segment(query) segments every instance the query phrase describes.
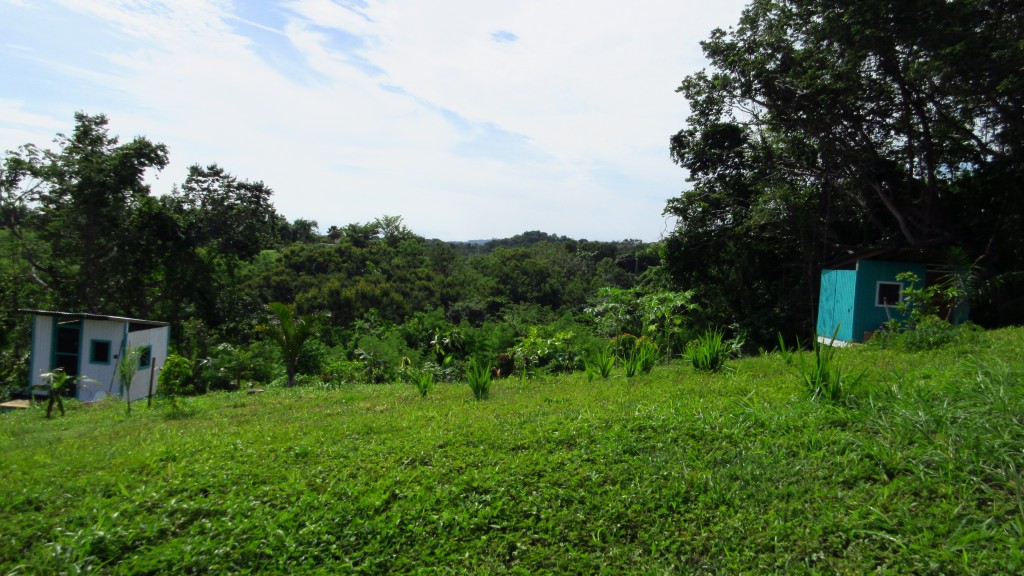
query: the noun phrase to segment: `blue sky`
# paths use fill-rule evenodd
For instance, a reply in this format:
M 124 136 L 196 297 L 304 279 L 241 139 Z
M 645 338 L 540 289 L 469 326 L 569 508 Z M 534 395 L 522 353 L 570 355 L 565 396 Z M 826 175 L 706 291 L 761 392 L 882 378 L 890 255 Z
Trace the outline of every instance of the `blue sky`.
M 656 240 L 670 226 L 661 214 L 666 200 L 686 189 L 685 173 L 669 161 L 668 137 L 683 125 L 687 104 L 674 90 L 684 76 L 705 66 L 698 43 L 714 28 L 736 23 L 744 1 L 642 0 L 630 3 L 606 0 L 445 0 L 282 0 L 278 1 L 0 0 L 0 151 L 30 142 L 48 148 L 55 134 L 72 130 L 74 111 L 108 115 L 112 132 L 126 139 L 140 134 L 169 146 L 172 164 L 150 179 L 154 193 L 165 193 L 184 178 L 188 165 L 217 163 L 240 178 L 265 181 L 275 191 L 273 203 L 285 217 L 315 219 L 323 229 L 397 213 L 418 235 L 449 240 L 503 237 L 534 229 L 579 238 Z

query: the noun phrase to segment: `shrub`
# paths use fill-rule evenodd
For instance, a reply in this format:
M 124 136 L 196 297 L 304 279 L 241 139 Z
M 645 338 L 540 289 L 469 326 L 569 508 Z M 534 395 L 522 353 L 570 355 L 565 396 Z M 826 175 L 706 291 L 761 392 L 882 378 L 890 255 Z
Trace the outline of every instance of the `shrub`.
M 404 339 L 398 331 L 390 331 L 382 337 L 371 335 L 364 335 L 358 339 L 358 347 L 354 352 L 355 359 L 362 363 L 364 368 L 362 378 L 369 383 L 375 383 L 394 382 L 399 380 L 399 372 L 404 359 L 418 360 L 421 356 L 417 351 L 408 347 Z
M 481 363 L 475 358 L 471 358 L 468 363 L 466 369 L 466 377 L 475 399 L 480 400 L 488 398 L 491 381 L 491 366 L 487 363 Z
M 899 349 L 911 352 L 937 349 L 957 341 L 966 339 L 978 328 L 974 325 L 969 323 L 958 325 L 954 325 L 935 315 L 920 318 L 914 325 L 898 325 L 894 323 L 885 327 L 869 342 L 879 346 Z
M 174 411 L 182 410 L 181 397 L 193 390 L 193 365 L 190 359 L 177 355 L 170 355 L 164 363 L 158 378 L 158 387 L 157 394 L 162 397 L 168 399 L 171 407 Z
M 425 370 L 418 370 L 411 373 L 412 381 L 421 397 L 426 397 L 435 382 L 434 375 L 432 372 Z
M 645 336 L 637 339 L 632 340 L 633 344 L 631 348 L 627 350 L 623 362 L 624 367 L 627 378 L 631 378 L 639 372 L 646 374 L 650 372 L 659 359 L 659 346 Z
M 595 376 L 599 376 L 604 379 L 609 378 L 615 363 L 615 356 L 609 348 L 605 348 L 599 349 L 586 359 L 586 371 L 591 377 Z
M 304 342 L 297 358 L 296 367 L 298 374 L 317 375 L 323 374 L 325 368 L 330 361 L 331 351 L 323 342 L 316 338 L 311 338 Z
M 631 352 L 636 345 L 637 337 L 629 333 L 625 333 L 613 339 L 612 343 L 615 356 L 625 361 L 626 358 Z
M 703 372 L 719 372 L 725 368 L 725 363 L 734 347 L 724 339 L 724 333 L 717 329 L 713 331 L 709 330 L 687 345 L 686 352 L 686 358 L 696 370 Z
M 552 335 L 550 327 L 541 327 L 531 326 L 513 349 L 513 356 L 516 367 L 520 372 L 521 376 L 532 375 L 536 369 L 542 368 L 555 372 L 572 372 L 579 368 L 582 363 L 579 351 L 575 343 L 575 334 L 570 331 L 555 331 Z
M 897 275 L 897 279 L 908 284 L 902 291 L 902 300 L 896 307 L 904 317 L 890 320 L 872 340 L 877 345 L 911 351 L 929 350 L 942 347 L 959 339 L 973 330 L 973 324 L 955 325 L 949 321 L 955 303 L 964 301 L 965 292 L 957 282 L 918 287 L 919 277 L 912 273 L 906 272 Z M 940 316 L 936 302 L 948 302 L 951 307 L 945 319 Z
M 347 359 L 343 353 L 337 352 L 329 358 L 323 367 L 321 377 L 325 385 L 335 385 L 360 381 L 363 378 L 365 366 L 360 362 Z

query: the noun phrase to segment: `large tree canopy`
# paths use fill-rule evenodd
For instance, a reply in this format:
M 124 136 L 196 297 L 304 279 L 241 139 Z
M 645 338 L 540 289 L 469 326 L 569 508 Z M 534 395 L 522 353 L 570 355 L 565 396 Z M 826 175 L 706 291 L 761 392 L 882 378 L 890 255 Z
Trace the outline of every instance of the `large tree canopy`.
M 731 269 L 732 283 L 766 307 L 778 306 L 779 282 L 806 292 L 798 297 L 812 302 L 813 276 L 807 270 L 842 252 L 876 246 L 931 248 L 962 246 L 975 256 L 985 256 L 991 271 L 1019 268 L 1024 260 L 1013 235 L 1022 228 L 1024 201 L 1020 192 L 1024 111 L 1024 4 L 999 0 L 833 1 L 815 0 L 754 0 L 745 10 L 736 28 L 715 31 L 702 45 L 712 68 L 687 77 L 679 88 L 692 106 L 686 127 L 670 139 L 673 159 L 688 170 L 693 189 L 668 204 L 667 212 L 680 218 L 670 243 L 670 265 L 682 281 L 722 280 L 693 269 L 695 251 L 712 248 L 711 268 Z M 757 267 L 780 271 L 783 278 L 763 277 Z M 802 307 L 805 324 L 813 306 Z
M 162 169 L 168 162 L 166 147 L 141 137 L 124 144 L 108 133 L 106 116 L 75 113 L 76 126 L 70 136 L 57 135 L 57 150 L 40 150 L 28 144 L 4 160 L 4 226 L 15 235 L 38 283 L 49 291 L 58 306 L 95 312 L 111 309 L 137 311 L 144 301 L 145 279 L 154 266 L 147 236 L 153 229 L 149 224 L 157 207 L 143 178 L 149 169 Z

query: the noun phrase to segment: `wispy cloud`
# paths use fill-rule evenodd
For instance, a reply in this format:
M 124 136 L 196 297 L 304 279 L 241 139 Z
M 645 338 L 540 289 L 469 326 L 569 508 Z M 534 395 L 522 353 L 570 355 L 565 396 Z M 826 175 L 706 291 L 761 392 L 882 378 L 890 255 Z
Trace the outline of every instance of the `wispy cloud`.
M 516 42 L 519 38 L 517 35 L 508 31 L 502 30 L 500 31 L 492 32 L 491 37 L 495 42 L 504 43 L 509 43 Z
M 316 218 L 323 226 L 369 220 L 382 214 L 400 214 L 420 234 L 452 239 L 503 236 L 532 229 L 590 238 L 658 237 L 664 201 L 683 189 L 684 174 L 668 160 L 667 141 L 685 118 L 685 103 L 673 92 L 680 79 L 700 64 L 698 43 L 714 27 L 735 23 L 743 1 L 729 0 L 709 9 L 696 2 L 623 4 L 609 0 L 517 1 L 496 4 L 467 0 L 450 0 L 443 8 L 414 0 L 231 2 L 224 0 L 182 0 L 142 3 L 129 0 L 67 0 L 43 9 L 29 3 L 0 0 L 0 60 L 27 83 L 7 82 L 0 89 L 0 149 L 31 141 L 44 146 L 56 131 L 69 131 L 73 110 L 107 113 L 114 131 L 124 136 L 142 134 L 169 145 L 173 163 L 153 186 L 163 191 L 183 178 L 187 164 L 217 162 L 240 177 L 263 180 L 276 190 L 275 205 L 290 218 Z

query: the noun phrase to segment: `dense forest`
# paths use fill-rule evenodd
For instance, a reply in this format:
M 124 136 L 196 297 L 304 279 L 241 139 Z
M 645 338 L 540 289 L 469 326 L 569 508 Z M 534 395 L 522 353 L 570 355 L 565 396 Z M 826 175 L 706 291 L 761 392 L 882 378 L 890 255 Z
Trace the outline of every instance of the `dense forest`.
M 681 223 L 665 241 L 665 264 L 676 282 L 693 288 L 719 321 L 738 322 L 753 329 L 804 329 L 815 311 L 819 270 L 830 263 L 872 249 L 917 250 L 935 263 L 946 263 L 971 272 L 972 317 L 981 324 L 1024 323 L 1022 230 L 1024 218 L 1024 4 L 999 0 L 830 1 L 816 0 L 753 0 L 735 27 L 716 30 L 701 44 L 710 67 L 685 78 L 678 90 L 689 102 L 690 114 L 684 127 L 671 138 L 671 157 L 688 172 L 691 189 L 668 203 L 667 211 Z
M 968 271 L 973 320 L 984 325 L 1024 322 L 1024 251 L 1018 239 L 1024 227 L 1024 8 L 999 0 L 839 3 L 810 0 L 753 0 L 735 27 L 714 31 L 702 45 L 710 67 L 684 79 L 678 90 L 690 105 L 690 116 L 667 144 L 689 187 L 665 206 L 678 225 L 660 243 L 587 241 L 537 232 L 481 243 L 444 242 L 420 237 L 396 215 L 321 229 L 311 220 L 288 221 L 274 209 L 271 189 L 214 164 L 193 166 L 168 195 L 152 195 L 144 179 L 168 165 L 168 147 L 141 136 L 123 143 L 107 129 L 106 116 L 77 113 L 71 133 L 58 135 L 53 150 L 27 144 L 4 155 L 0 167 L 0 378 L 7 389 L 26 381 L 27 321 L 18 309 L 50 309 L 158 319 L 172 323 L 173 351 L 194 363 L 196 391 L 278 378 L 285 362 L 271 336 L 283 317 L 270 304 L 283 303 L 291 320 L 312 326 L 294 367 L 299 377 L 324 382 L 395 380 L 405 365 L 431 365 L 442 377 L 468 358 L 486 357 L 497 372 L 582 369 L 586 353 L 624 334 L 649 338 L 669 357 L 705 327 L 718 327 L 753 346 L 770 344 L 779 332 L 810 337 L 816 312 L 819 272 L 827 263 L 871 249 L 915 249 Z
M 598 302 L 598 290 L 635 294 L 662 289 L 657 246 L 634 240 L 597 243 L 530 231 L 511 238 L 472 244 L 423 239 L 405 226 L 401 217 L 384 215 L 371 222 L 331 226 L 322 235 L 316 222 L 299 219 L 291 223 L 274 210 L 271 190 L 262 183 L 239 179 L 217 165 L 191 167 L 184 181 L 165 196 L 153 196 L 143 181 L 147 172 L 167 164 L 167 148 L 141 137 L 124 144 L 107 131 L 107 118 L 78 113 L 71 135 L 58 135 L 56 150 L 40 150 L 30 144 L 8 154 L 3 165 L 3 305 L 2 312 L 6 374 L 16 382 L 28 347 L 26 319 L 18 309 L 53 309 L 165 320 L 171 323 L 175 351 L 196 361 L 202 388 L 236 386 L 240 380 L 272 380 L 277 359 L 265 330 L 273 321 L 268 303 L 284 303 L 315 326 L 317 336 L 306 343 L 300 372 L 320 377 L 389 380 L 403 363 L 454 360 L 483 353 L 495 359 L 533 334 L 538 346 L 558 336 L 571 355 L 562 359 L 565 370 L 577 367 L 585 338 L 597 337 L 581 324 L 583 310 Z M 545 350 L 534 361 L 539 367 L 554 359 Z M 645 328 L 636 322 L 621 329 L 641 333 Z

